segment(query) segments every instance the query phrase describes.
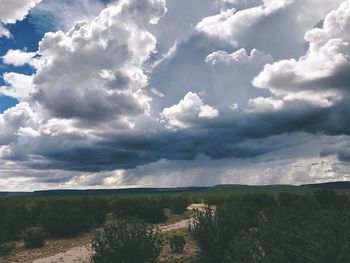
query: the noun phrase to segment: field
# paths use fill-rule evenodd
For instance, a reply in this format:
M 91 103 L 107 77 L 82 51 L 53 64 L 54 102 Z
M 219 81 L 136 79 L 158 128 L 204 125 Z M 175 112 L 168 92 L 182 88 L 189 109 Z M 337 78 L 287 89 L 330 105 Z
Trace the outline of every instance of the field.
M 347 190 L 348 182 L 322 185 L 294 186 L 283 185 L 273 186 L 252 186 L 226 185 L 209 188 L 200 188 L 149 190 L 125 190 L 119 194 L 101 190 L 97 194 L 75 191 L 70 191 L 10 194 L 13 196 L 0 198 L 0 262 L 33 262 L 37 263 L 52 262 L 117 262 L 105 255 L 126 256 L 121 262 L 208 262 L 267 263 L 282 262 L 301 263 L 321 262 L 350 263 L 350 196 Z M 125 239 L 122 250 L 118 242 Z M 134 258 L 137 253 L 140 258 Z M 140 251 L 134 254 L 135 249 Z

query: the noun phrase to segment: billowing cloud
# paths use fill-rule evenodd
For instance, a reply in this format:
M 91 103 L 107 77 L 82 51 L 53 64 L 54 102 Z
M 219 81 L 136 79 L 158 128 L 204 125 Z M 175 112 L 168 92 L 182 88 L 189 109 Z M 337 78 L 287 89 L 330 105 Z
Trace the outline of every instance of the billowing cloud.
M 284 97 L 285 100 L 291 100 L 296 99 L 305 100 L 323 107 L 332 106 L 340 100 L 348 97 L 349 94 L 347 89 L 350 81 L 350 69 L 349 71 L 350 62 L 349 58 L 350 54 L 350 1 L 345 1 L 337 10 L 333 11 L 325 18 L 323 28 L 316 28 L 306 33 L 305 39 L 309 44 L 308 52 L 297 60 L 293 59 L 279 61 L 273 64 L 266 65 L 264 69 L 254 80 L 253 84 L 258 87 L 268 89 L 277 96 Z
M 142 65 L 155 49 L 156 39 L 145 28 L 145 23 L 150 22 L 154 23 L 166 11 L 164 1 L 145 1 L 137 5 L 135 1 L 121 1 L 103 10 L 99 16 L 90 22 L 79 22 L 71 30 L 66 33 L 59 31 L 55 33 L 47 33 L 41 43 L 38 51 L 42 64 L 34 78 L 35 92 L 32 100 L 39 104 L 44 111 L 53 116 L 65 119 L 75 119 L 79 121 L 87 121 L 116 120 L 136 116 L 140 114 L 148 114 L 150 97 L 142 90 L 147 84 L 147 78 L 142 69 Z
M 193 127 L 199 120 L 216 118 L 219 114 L 217 110 L 210 106 L 205 104 L 199 96 L 195 93 L 189 92 L 178 104 L 168 108 L 165 108 L 161 114 L 162 119 L 166 124 L 167 127 L 172 129 L 183 128 L 188 128 Z
M 59 151 L 65 149 L 65 156 L 70 156 L 68 151 L 77 151 L 91 147 L 92 152 L 97 137 L 106 132 L 112 131 L 121 132 L 134 129 L 136 120 L 142 115 L 146 119 L 149 114 L 151 97 L 146 93 L 147 77 L 144 73 L 142 66 L 156 47 L 156 38 L 145 29 L 145 22 L 154 23 L 166 12 L 165 2 L 161 0 L 155 1 L 145 1 L 141 4 L 126 0 L 114 4 L 103 10 L 97 18 L 91 21 L 77 22 L 75 26 L 67 32 L 59 31 L 46 34 L 39 45 L 39 50 L 35 53 L 40 57 L 35 60 L 36 73 L 31 76 L 15 73 L 6 73 L 3 77 L 7 85 L 1 88 L 1 93 L 29 103 L 34 113 L 40 120 L 40 125 L 31 130 L 23 126 L 19 134 L 24 135 L 43 134 L 32 139 L 32 147 L 25 147 L 30 152 L 45 156 L 50 159 L 60 159 Z M 16 144 L 11 144 L 7 150 L 7 158 L 16 158 L 18 151 L 23 145 L 24 139 Z M 67 142 L 68 148 L 56 147 L 55 153 L 47 152 L 54 145 L 58 145 L 61 139 Z M 8 63 L 13 57 L 11 51 L 5 58 Z M 32 164 L 36 166 L 38 160 L 34 159 Z M 109 160 L 113 162 L 113 152 L 109 152 L 112 156 Z M 80 137 L 85 138 L 84 142 L 78 139 Z M 141 129 L 139 122 L 136 129 Z M 121 151 L 115 158 L 123 154 Z
M 21 136 L 21 130 L 36 128 L 37 124 L 35 115 L 33 111 L 28 103 L 19 103 L 14 107 L 7 110 L 2 114 L 0 116 L 0 124 L 1 128 L 0 135 L 0 145 L 4 146 L 9 145 Z M 5 151 L 3 147 L 2 152 Z

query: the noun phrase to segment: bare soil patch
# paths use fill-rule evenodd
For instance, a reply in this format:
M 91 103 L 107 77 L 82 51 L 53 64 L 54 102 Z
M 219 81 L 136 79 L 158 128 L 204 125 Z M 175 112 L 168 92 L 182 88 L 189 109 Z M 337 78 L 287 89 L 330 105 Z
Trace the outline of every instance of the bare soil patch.
M 84 245 L 86 246 L 75 247 L 64 252 L 59 253 L 52 256 L 47 257 L 39 259 L 33 261 L 33 263 L 48 263 L 73 262 L 86 263 L 91 262 L 91 258 L 92 252 L 90 245 Z

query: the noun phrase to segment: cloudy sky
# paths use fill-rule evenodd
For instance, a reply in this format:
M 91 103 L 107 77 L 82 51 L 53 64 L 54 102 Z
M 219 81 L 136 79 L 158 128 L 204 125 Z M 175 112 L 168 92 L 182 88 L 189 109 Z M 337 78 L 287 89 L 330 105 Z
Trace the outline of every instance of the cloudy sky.
M 350 179 L 350 0 L 88 0 L 1 0 L 0 19 L 0 190 L 31 190 L 61 188 L 81 188 L 203 186 L 227 183 L 252 184 L 299 184 Z

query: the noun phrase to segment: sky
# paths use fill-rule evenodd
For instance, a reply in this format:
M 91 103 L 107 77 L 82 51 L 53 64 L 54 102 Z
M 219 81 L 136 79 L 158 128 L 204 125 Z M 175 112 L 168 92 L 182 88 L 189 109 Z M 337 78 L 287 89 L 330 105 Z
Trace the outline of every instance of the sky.
M 221 184 L 299 184 L 350 180 L 350 0 L 73 0 L 1 0 L 0 17 L 0 191 L 28 191 L 44 189 L 67 189 L 145 187 L 205 186 Z

